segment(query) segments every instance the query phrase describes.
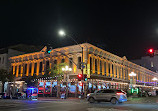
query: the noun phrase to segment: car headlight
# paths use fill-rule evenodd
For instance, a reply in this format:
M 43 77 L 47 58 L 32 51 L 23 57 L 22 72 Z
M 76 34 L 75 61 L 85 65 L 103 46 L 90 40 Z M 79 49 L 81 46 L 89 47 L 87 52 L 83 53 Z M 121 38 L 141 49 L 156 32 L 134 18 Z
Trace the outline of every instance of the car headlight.
M 91 95 L 89 94 L 87 94 L 87 97 Z

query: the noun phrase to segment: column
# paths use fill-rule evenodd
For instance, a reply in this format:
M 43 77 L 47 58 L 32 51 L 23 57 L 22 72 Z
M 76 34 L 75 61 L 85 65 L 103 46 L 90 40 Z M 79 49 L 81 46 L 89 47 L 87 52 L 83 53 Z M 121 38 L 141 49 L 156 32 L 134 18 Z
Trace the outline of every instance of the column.
M 112 77 L 112 63 L 110 61 L 110 77 Z
M 31 72 L 31 76 L 33 76 L 34 72 L 34 62 L 32 62 Z
M 116 72 L 117 74 L 116 70 L 117 72 L 116 67 L 117 69 L 116 64 L 113 64 L 113 68 L 114 72 L 113 70 L 114 74 L 114 78 L 116 78 Z
M 39 74 L 39 63 L 40 63 L 38 59 L 37 63 L 36 72 L 37 77 Z
M 13 72 L 12 72 L 14 76 L 15 72 L 15 65 L 13 63 L 12 67 L 13 65 Z
M 30 75 L 29 74 L 29 68 L 30 64 L 28 63 L 27 62 L 27 67 L 26 76 Z
M 19 65 L 18 63 L 16 73 L 16 77 L 18 77 L 19 71 Z

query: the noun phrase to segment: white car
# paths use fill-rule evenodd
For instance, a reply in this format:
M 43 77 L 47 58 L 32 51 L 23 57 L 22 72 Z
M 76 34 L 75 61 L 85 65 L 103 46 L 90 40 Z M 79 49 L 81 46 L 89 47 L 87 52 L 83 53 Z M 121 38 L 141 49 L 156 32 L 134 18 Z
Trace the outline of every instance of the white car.
M 156 96 L 156 90 L 152 90 L 154 91 L 149 91 L 148 94 L 150 96 Z
M 93 93 L 87 94 L 87 99 L 90 103 L 94 103 L 96 101 L 100 102 L 103 101 L 108 101 L 112 103 L 113 104 L 121 103 L 125 101 L 127 101 L 127 97 L 125 92 L 121 90 L 109 89 L 104 89 L 97 91 L 97 90 Z

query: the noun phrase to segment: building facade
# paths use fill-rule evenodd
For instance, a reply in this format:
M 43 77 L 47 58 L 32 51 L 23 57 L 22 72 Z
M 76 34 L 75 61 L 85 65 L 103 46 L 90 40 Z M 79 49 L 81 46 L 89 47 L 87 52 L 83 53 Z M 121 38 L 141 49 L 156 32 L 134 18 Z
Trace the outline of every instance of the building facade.
M 156 72 L 158 72 L 158 55 L 155 55 L 151 57 L 149 56 L 141 57 L 141 59 L 131 60 L 133 62 L 137 64 L 150 70 Z
M 46 45 L 40 52 L 37 52 L 11 57 L 10 58 L 12 73 L 18 77 L 23 77 L 36 75 L 38 76 L 43 75 L 46 73 L 46 69 L 51 67 L 55 64 L 63 63 L 67 63 L 72 69 L 72 70 L 69 75 L 70 76 L 70 80 L 76 79 L 77 75 L 82 73 L 80 69 L 82 60 L 83 59 L 83 60 L 85 68 L 83 70 L 83 74 L 87 74 L 88 80 L 92 85 L 93 87 L 102 88 L 118 88 L 116 89 L 124 88 L 122 89 L 127 88 L 131 78 L 130 78 L 129 73 L 134 72 L 136 73 L 136 77 L 131 77 L 136 80 L 136 85 L 141 85 L 145 87 L 151 86 L 153 82 L 152 80 L 154 77 L 158 77 L 158 74 L 152 71 L 141 66 L 131 62 L 127 60 L 125 56 L 124 57 L 120 57 L 104 50 L 97 47 L 91 44 L 87 43 L 82 43 L 84 44 L 69 46 L 60 48 L 52 49 L 50 53 L 47 53 L 47 49 Z M 82 57 L 82 51 L 81 47 L 83 47 L 83 58 Z

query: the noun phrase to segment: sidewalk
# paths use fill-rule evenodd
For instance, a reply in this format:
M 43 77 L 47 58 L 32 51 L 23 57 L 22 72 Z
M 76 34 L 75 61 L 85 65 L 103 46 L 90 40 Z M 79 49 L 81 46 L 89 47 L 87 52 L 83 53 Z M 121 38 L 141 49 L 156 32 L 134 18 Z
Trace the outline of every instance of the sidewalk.
M 81 100 L 78 98 L 70 97 L 66 99 L 63 99 L 55 97 L 38 97 L 38 100 L 43 101 L 59 101 L 72 100 Z

